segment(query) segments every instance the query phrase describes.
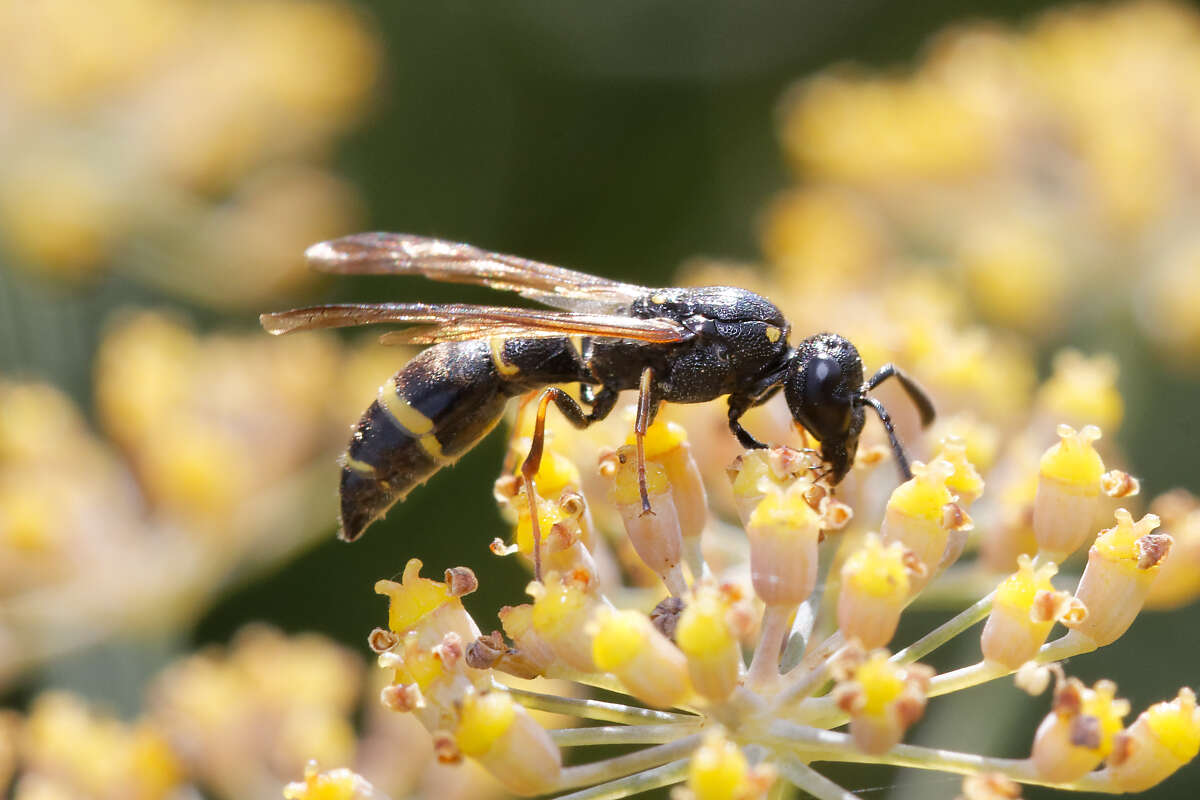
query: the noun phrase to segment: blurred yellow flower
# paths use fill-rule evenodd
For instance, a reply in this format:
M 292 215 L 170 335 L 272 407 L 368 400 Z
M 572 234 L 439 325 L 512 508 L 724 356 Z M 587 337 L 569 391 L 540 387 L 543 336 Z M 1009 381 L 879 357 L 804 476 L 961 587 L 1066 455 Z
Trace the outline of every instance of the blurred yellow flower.
M 1194 360 L 1200 349 L 1194 304 L 1200 293 L 1191 221 L 1200 209 L 1194 166 L 1200 134 L 1200 15 L 1191 6 L 1160 0 L 1138 0 L 1104 5 L 1074 5 L 1049 11 L 1016 29 L 985 22 L 962 25 L 943 32 L 911 70 L 892 74 L 840 67 L 798 84 L 784 102 L 780 136 L 800 180 L 775 202 L 763 237 L 765 254 L 783 273 L 837 281 L 835 266 L 846 268 L 845 282 L 862 281 L 864 273 L 891 277 L 912 269 L 914 261 L 939 268 L 963 289 L 986 320 L 1046 339 L 1078 325 L 1111 325 L 1113 309 L 1134 310 L 1144 333 L 1178 354 Z M 796 198 L 821 198 L 818 210 L 808 209 Z M 1071 302 L 1074 293 L 1087 289 L 1087 303 Z
M 358 193 L 325 167 L 332 141 L 359 121 L 371 95 L 380 61 L 379 44 L 360 13 L 341 0 L 221 0 L 205 3 L 180 0 L 48 0 L 9 7 L 0 17 L 0 149 L 23 156 L 0 165 L 0 247 L 12 254 L 12 262 L 53 277 L 78 279 L 110 267 L 194 301 L 220 307 L 249 307 L 280 291 L 294 290 L 312 280 L 299 255 L 308 242 L 342 232 L 358 220 Z
M 71 400 L 50 385 L 0 380 L 0 684 L 41 662 L 133 628 L 163 630 L 196 616 L 235 570 L 263 569 L 333 529 L 333 497 L 323 488 L 336 472 L 335 455 L 344 443 L 345 419 L 360 411 L 396 366 L 397 353 L 390 349 L 339 345 L 332 337 L 273 340 L 255 333 L 199 333 L 180 318 L 156 312 L 127 312 L 113 321 L 100 344 L 94 372 L 97 421 L 107 440 L 91 429 Z

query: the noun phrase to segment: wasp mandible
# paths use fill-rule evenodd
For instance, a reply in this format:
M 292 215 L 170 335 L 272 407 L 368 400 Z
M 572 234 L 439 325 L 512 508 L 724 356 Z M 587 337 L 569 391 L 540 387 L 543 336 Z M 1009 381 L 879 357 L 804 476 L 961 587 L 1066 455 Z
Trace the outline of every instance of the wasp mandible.
M 416 324 L 416 328 L 385 333 L 381 342 L 431 344 L 388 381 L 357 424 L 341 466 L 339 537 L 351 542 L 413 488 L 472 448 L 496 425 L 509 399 L 540 390 L 532 448 L 521 469 L 528 487 L 539 467 L 547 408 L 552 401 L 571 424 L 583 428 L 608 416 L 622 390 L 639 390 L 635 430 L 643 512 L 652 513 L 646 489 L 643 438 L 661 403 L 697 403 L 728 396 L 728 427 L 745 448 L 766 447 L 740 424 L 743 413 L 783 390 L 792 418 L 820 442 L 820 453 L 834 485 L 842 480 L 852 466 L 868 406 L 875 411 L 886 429 L 901 475 L 911 478 L 906 456 L 884 407 L 867 393 L 894 376 L 914 403 L 925 426 L 935 417 L 932 402 L 916 383 L 890 363 L 865 380 L 859 351 L 846 339 L 833 333 L 817 333 L 792 346 L 788 342 L 790 327 L 777 306 L 758 294 L 736 287 L 648 288 L 438 239 L 405 234 L 364 233 L 315 244 L 305 254 L 315 269 L 338 274 L 417 274 L 439 281 L 471 283 L 514 292 L 557 310 L 450 304 L 344 304 L 319 306 L 261 315 L 261 323 L 271 333 L 383 323 Z M 579 383 L 581 403 L 551 384 Z M 537 541 L 535 491 L 527 491 Z

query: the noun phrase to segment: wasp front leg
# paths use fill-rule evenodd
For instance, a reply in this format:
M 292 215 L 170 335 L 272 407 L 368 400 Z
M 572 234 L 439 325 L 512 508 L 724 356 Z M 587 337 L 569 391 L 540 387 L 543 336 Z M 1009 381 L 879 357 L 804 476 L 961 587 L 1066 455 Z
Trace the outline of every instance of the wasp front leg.
M 741 425 L 740 418 L 754 404 L 750 398 L 730 395 L 728 402 L 728 423 L 731 431 L 743 447 L 747 449 L 765 449 L 767 445 L 758 440 Z
M 747 449 L 764 449 L 768 446 L 757 439 L 741 425 L 740 419 L 750 408 L 761 405 L 769 400 L 780 390 L 781 386 L 777 377 L 773 375 L 769 377 L 760 390 L 738 395 L 731 394 L 728 398 L 728 414 L 729 428 L 741 445 Z

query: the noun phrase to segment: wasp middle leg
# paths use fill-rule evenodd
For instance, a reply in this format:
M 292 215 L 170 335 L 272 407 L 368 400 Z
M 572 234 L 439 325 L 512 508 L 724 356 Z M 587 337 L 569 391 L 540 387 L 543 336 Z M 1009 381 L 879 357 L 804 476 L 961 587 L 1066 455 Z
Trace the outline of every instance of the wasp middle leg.
M 530 517 L 534 554 L 535 579 L 541 581 L 541 536 L 537 505 L 535 477 L 539 470 L 544 450 L 545 422 L 549 406 L 552 401 L 568 421 L 577 428 L 582 429 L 607 417 L 615 405 L 619 393 L 608 387 L 604 387 L 592 397 L 591 412 L 585 412 L 578 402 L 563 390 L 553 387 L 543 391 L 539 397 L 530 449 L 520 469 L 525 486 Z

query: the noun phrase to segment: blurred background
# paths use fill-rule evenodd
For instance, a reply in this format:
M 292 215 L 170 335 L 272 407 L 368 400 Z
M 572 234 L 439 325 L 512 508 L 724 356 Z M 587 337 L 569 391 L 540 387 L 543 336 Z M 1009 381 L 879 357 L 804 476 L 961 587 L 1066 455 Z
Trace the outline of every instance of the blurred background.
M 274 797 L 313 754 L 325 765 L 362 764 L 392 793 L 478 795 L 471 778 L 424 768 L 423 735 L 382 724 L 362 706 L 366 635 L 384 616 L 372 586 L 416 556 L 435 569 L 466 563 L 486 578 L 467 606 L 492 610 L 521 593 L 520 565 L 488 558 L 487 542 L 507 532 L 489 497 L 504 445 L 496 435 L 403 503 L 353 548 L 334 542 L 336 466 L 348 429 L 409 352 L 375 345 L 373 335 L 266 337 L 258 313 L 316 301 L 496 301 L 485 291 L 413 280 L 323 279 L 305 270 L 302 249 L 318 240 L 369 228 L 440 236 L 649 285 L 669 285 L 717 260 L 796 298 L 836 277 L 868 287 L 882 274 L 927 276 L 1047 377 L 1061 347 L 1115 356 L 1088 367 L 1121 389 L 1125 408 L 1095 410 L 1147 495 L 1200 486 L 1200 100 L 1200 14 L 1182 3 L 1069 6 L 1032 2 L 691 2 L 624 0 L 602 4 L 240 0 L 41 0 L 0 6 L 0 424 L 0 693 L 0 784 L 20 797 L 164 797 L 183 784 L 198 797 Z M 1137 709 L 1196 679 L 1200 619 L 1189 609 L 1145 615 L 1121 642 L 1071 667 L 1083 680 L 1113 676 Z M 1000 755 L 1022 755 L 1043 707 L 1003 711 L 1005 693 L 982 687 L 973 706 L 923 723 L 928 741 L 963 742 Z M 953 797 L 957 781 L 921 774 L 893 792 L 887 769 L 836 775 L 868 797 Z M 1004 363 L 990 390 L 999 406 L 1034 380 Z M 1148 796 L 1196 797 L 1200 776 L 1193 766 Z M 847 304 L 845 330 L 861 327 L 861 306 Z M 1160 605 L 1186 605 L 1192 587 Z M 792 312 L 797 334 L 815 324 Z

